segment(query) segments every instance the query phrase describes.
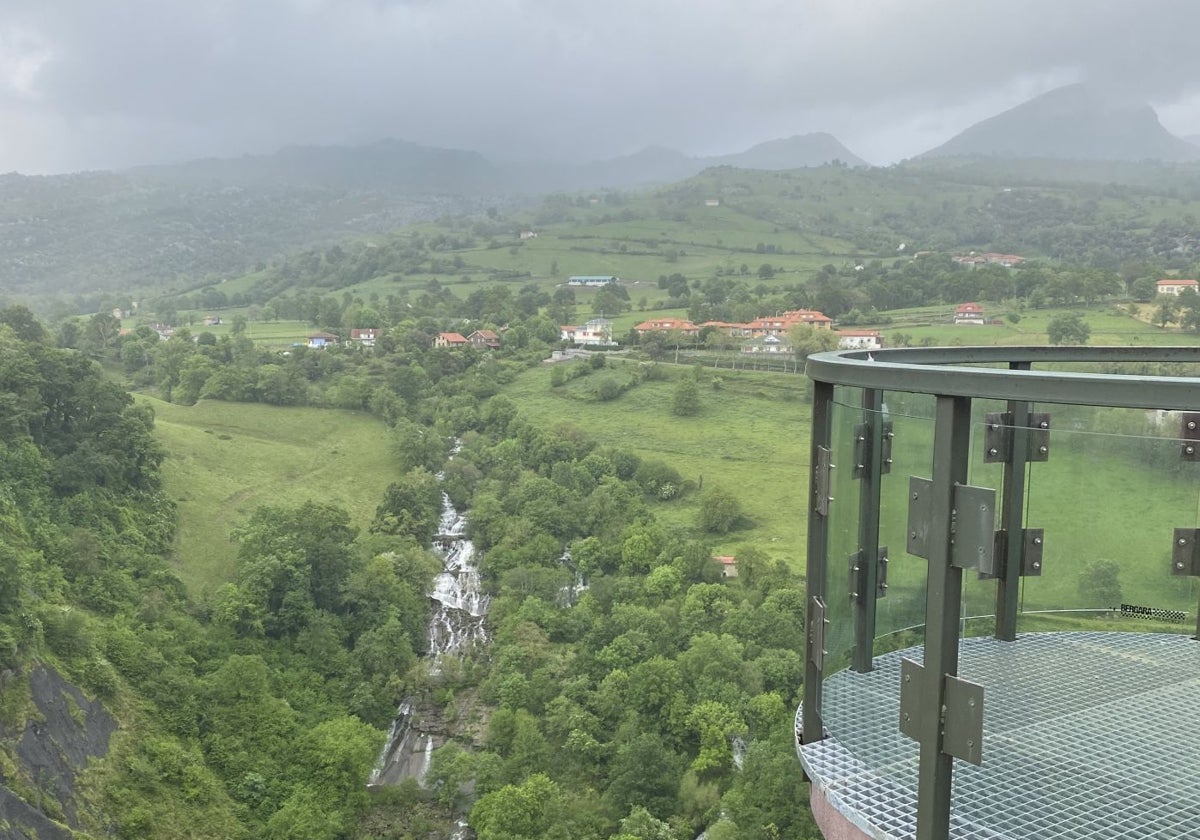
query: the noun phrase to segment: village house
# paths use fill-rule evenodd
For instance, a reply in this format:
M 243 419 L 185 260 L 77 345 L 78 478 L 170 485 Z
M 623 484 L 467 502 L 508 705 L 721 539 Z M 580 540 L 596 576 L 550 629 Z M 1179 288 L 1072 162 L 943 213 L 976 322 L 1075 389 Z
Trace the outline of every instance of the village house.
M 578 275 L 568 277 L 568 286 L 601 287 L 611 285 L 619 285 L 621 281 L 619 277 L 610 275 Z
M 752 338 L 741 345 L 740 352 L 744 354 L 768 353 L 775 354 L 791 354 L 794 348 L 791 342 L 786 336 L 766 335 L 760 337 Z
M 713 321 L 707 321 L 700 325 L 700 329 L 703 330 L 711 328 L 723 334 L 735 337 L 749 335 L 747 325 L 736 323 L 711 320 Z
M 560 327 L 561 339 L 577 346 L 617 346 L 617 342 L 612 339 L 612 322 L 608 319 L 597 318 L 590 320 L 582 326 L 564 325 Z
M 467 338 L 456 332 L 442 332 L 434 340 L 432 346 L 436 348 L 457 347 L 470 346 L 471 342 Z
M 663 318 L 644 321 L 633 328 L 640 336 L 650 332 L 669 332 L 677 330 L 688 336 L 698 336 L 700 328 L 689 320 L 673 318 Z
M 725 579 L 738 577 L 738 570 L 736 556 L 721 555 L 713 558 L 716 563 L 721 567 L 721 577 Z
M 351 341 L 362 347 L 373 347 L 381 332 L 378 328 L 374 328 L 351 329 L 350 336 Z
M 954 313 L 954 324 L 981 325 L 985 323 L 982 306 L 974 302 L 969 302 L 957 306 Z
M 467 338 L 471 345 L 477 348 L 484 349 L 499 349 L 501 345 L 500 337 L 496 332 L 487 329 L 473 331 Z
M 1178 296 L 1186 289 L 1195 292 L 1200 292 L 1200 282 L 1194 279 L 1182 279 L 1168 278 L 1157 281 L 1156 287 L 1158 295 L 1169 295 Z
M 324 349 L 330 346 L 336 345 L 339 341 L 339 336 L 335 334 L 324 332 L 318 332 L 308 336 L 308 342 L 307 346 L 312 349 Z
M 527 240 L 534 239 L 538 237 L 538 232 L 531 230 L 528 229 L 519 231 L 519 236 L 520 240 Z
M 832 319 L 817 310 L 800 309 L 782 312 L 772 316 L 762 316 L 747 324 L 735 325 L 729 334 L 734 335 L 748 335 L 754 337 L 785 334 L 795 326 L 806 325 L 818 329 L 832 329 Z
M 203 326 L 214 326 L 222 324 L 222 319 L 216 315 L 207 315 L 203 320 Z
M 970 252 L 969 254 L 952 256 L 952 261 L 961 265 L 966 265 L 974 268 L 980 265 L 997 265 L 1008 268 L 1015 267 L 1025 262 L 1025 258 L 1018 255 L 994 253 L 980 253 Z
M 836 334 L 838 338 L 838 349 L 859 349 L 874 350 L 883 348 L 883 340 L 881 335 L 878 331 L 868 330 L 837 330 Z

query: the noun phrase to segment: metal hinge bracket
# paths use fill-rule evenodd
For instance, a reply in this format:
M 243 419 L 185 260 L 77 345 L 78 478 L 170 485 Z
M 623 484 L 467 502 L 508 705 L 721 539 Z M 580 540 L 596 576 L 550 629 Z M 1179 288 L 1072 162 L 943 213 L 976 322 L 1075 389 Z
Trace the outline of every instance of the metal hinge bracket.
M 850 597 L 856 604 L 866 604 L 867 574 L 868 570 L 864 551 L 860 550 L 849 556 L 849 581 Z M 888 551 L 887 546 L 880 546 L 877 554 L 876 599 L 885 597 L 888 586 L 887 581 Z
M 1181 441 L 1181 460 L 1191 462 L 1200 461 L 1200 413 L 1185 413 L 1182 418 Z
M 984 463 L 1003 463 L 1012 460 L 1013 436 L 1013 417 L 1011 412 L 994 412 L 985 414 L 984 439 Z M 1047 461 L 1049 452 L 1050 413 L 1030 413 L 1029 421 L 1026 452 L 1023 461 L 1034 462 Z
M 940 714 L 941 752 L 976 765 L 982 764 L 984 686 L 950 675 L 944 675 L 944 707 L 940 710 L 928 710 L 922 704 L 923 695 L 924 665 L 903 657 L 901 666 L 900 731 L 912 740 L 920 741 L 920 723 L 925 714 Z
M 953 487 L 953 497 L 950 528 L 951 550 L 951 565 L 960 568 L 993 568 L 993 555 L 996 506 L 994 489 L 957 484 Z M 932 518 L 932 480 L 911 476 L 906 550 L 912 555 L 928 559 L 930 532 Z
M 871 442 L 869 434 L 869 427 L 865 422 L 854 427 L 854 463 L 851 474 L 853 479 L 861 479 L 866 472 L 866 467 L 871 457 Z M 894 426 L 893 421 L 882 421 L 880 475 L 889 474 L 892 462 L 892 443 L 894 436 Z
M 1176 576 L 1195 576 L 1200 577 L 1200 529 L 1188 528 L 1175 528 L 1174 533 L 1172 552 L 1172 574 Z
M 822 516 L 829 516 L 829 503 L 834 500 L 830 494 L 831 486 L 831 471 L 836 467 L 832 462 L 832 451 L 825 447 L 817 446 L 817 462 L 814 466 L 814 495 L 813 504 L 815 512 Z
M 1042 571 L 1044 540 L 1044 529 L 1024 528 L 1021 533 L 1023 537 L 1022 566 L 1020 573 L 1022 577 L 1040 576 Z M 992 562 L 988 568 L 981 567 L 979 577 L 984 580 L 999 577 L 1003 571 L 1003 558 L 1007 557 L 1008 532 L 1003 529 L 995 531 Z
M 825 648 L 825 635 L 829 621 L 826 617 L 826 607 L 823 599 L 817 596 L 812 596 L 809 600 L 810 621 L 809 626 L 810 659 L 818 671 L 823 671 L 824 657 L 827 652 Z

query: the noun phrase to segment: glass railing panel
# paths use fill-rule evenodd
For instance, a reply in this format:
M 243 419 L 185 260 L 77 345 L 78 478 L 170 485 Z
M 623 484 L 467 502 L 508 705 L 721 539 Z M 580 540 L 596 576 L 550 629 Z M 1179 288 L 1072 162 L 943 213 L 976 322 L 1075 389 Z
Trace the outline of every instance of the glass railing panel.
M 930 478 L 932 473 L 935 402 L 934 396 L 887 392 L 884 398 L 886 419 L 892 423 L 893 431 L 890 472 L 882 477 L 880 515 L 880 544 L 888 547 L 887 594 L 878 601 L 876 623 L 876 652 L 882 653 L 923 643 L 926 601 L 927 560 L 906 553 L 910 476 Z
M 830 494 L 833 498 L 829 505 L 828 530 L 828 560 L 826 596 L 825 666 L 826 677 L 848 667 L 854 642 L 854 617 L 849 595 L 850 591 L 846 563 L 848 557 L 857 549 L 859 529 L 859 511 L 858 482 L 854 480 L 851 466 L 854 456 L 855 426 L 861 422 L 860 390 L 837 387 L 832 412 L 832 437 L 831 446 L 833 467 L 830 478 Z
M 934 397 L 885 394 L 880 413 L 868 417 L 863 411 L 861 393 L 838 391 L 834 414 L 833 453 L 837 467 L 829 522 L 828 639 L 822 698 L 822 720 L 835 743 L 843 767 L 854 766 L 853 772 L 875 780 L 888 795 L 902 798 L 916 796 L 918 746 L 899 730 L 899 660 L 902 648 L 919 660 L 924 627 L 926 560 L 906 554 L 909 476 L 931 476 Z M 887 588 L 876 602 L 875 638 L 864 642 L 874 654 L 862 668 L 862 653 L 855 663 L 857 599 L 852 598 L 851 558 L 863 548 L 862 513 L 872 510 L 863 500 L 865 481 L 854 478 L 854 439 L 866 420 L 891 423 L 891 469 L 880 477 L 879 545 L 888 547 Z
M 1180 439 L 1181 415 L 1171 412 L 1072 406 L 1053 406 L 1049 460 L 1030 464 L 1027 486 L 1027 526 L 1045 530 L 1044 557 L 1041 576 L 1023 578 L 1020 630 L 1069 629 L 1092 626 L 1191 633 L 1195 628 L 1197 578 L 1172 574 L 1175 528 L 1196 528 L 1200 463 L 1182 460 Z

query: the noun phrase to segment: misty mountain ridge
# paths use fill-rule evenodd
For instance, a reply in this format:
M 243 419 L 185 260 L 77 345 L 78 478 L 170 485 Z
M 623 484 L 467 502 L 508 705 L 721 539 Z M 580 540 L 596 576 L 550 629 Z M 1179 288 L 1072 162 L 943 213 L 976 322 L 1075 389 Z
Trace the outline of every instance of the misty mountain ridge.
M 1045 158 L 1075 160 L 1098 160 L 1179 162 L 1200 159 L 1200 148 L 1168 132 L 1159 121 L 1156 112 L 1145 102 L 1133 102 L 1084 84 L 1075 84 L 1053 90 L 971 126 L 942 145 L 924 153 L 919 157 L 979 156 L 1009 158 Z
M 292 186 L 375 191 L 406 190 L 422 193 L 469 194 L 533 194 L 551 191 L 664 184 L 690 177 L 714 165 L 752 169 L 781 170 L 820 166 L 837 161 L 854 166 L 868 165 L 830 134 L 816 133 L 765 142 L 737 154 L 693 158 L 673 149 L 651 146 L 633 154 L 602 161 L 575 163 L 536 161 L 513 162 L 493 161 L 476 152 L 430 147 L 394 138 L 360 146 L 289 146 L 271 154 L 224 158 L 207 158 L 175 164 L 138 167 L 128 172 L 183 183 L 247 187 Z
M 476 152 L 429 147 L 398 139 L 385 139 L 363 146 L 289 146 L 266 155 L 246 155 L 235 158 L 204 158 L 181 163 L 138 167 L 127 171 L 135 175 L 148 175 L 167 180 L 200 184 L 218 182 L 225 185 L 249 187 L 276 186 L 310 187 L 341 190 L 384 190 L 401 189 L 424 193 L 472 193 L 496 189 L 501 177 L 492 163 Z

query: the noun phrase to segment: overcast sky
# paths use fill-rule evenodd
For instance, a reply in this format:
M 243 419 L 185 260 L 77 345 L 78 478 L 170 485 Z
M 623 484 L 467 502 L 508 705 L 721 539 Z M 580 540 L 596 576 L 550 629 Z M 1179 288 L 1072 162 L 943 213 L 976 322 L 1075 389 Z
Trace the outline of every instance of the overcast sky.
M 941 143 L 976 121 L 1058 86 L 1077 81 L 1097 82 L 1155 106 L 1164 125 L 1179 135 L 1200 133 L 1200 2 L 1193 0 L 337 0 L 0 0 L 0 172 L 49 173 L 271 151 L 288 144 L 360 144 L 387 137 L 478 151 L 495 158 L 598 159 L 658 144 L 693 154 L 729 154 L 768 139 L 827 130 L 870 163 L 889 164 Z

